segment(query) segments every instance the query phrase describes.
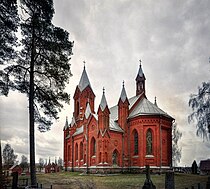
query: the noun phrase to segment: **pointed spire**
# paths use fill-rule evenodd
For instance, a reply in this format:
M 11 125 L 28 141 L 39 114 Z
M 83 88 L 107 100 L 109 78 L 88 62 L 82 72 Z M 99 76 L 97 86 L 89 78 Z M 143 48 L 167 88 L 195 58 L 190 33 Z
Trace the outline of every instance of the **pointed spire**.
M 88 119 L 92 112 L 91 111 L 90 105 L 88 100 L 87 106 L 85 112 L 85 118 Z
M 142 62 L 140 59 L 140 63 L 138 72 L 135 81 L 136 79 L 136 96 L 142 94 L 146 95 L 145 94 L 145 81 L 146 79 L 143 72 L 141 64 Z
M 100 107 L 103 112 L 105 108 L 106 108 L 107 104 L 107 103 L 105 95 L 105 90 L 103 87 L 103 93 L 102 98 L 100 103 Z
M 120 98 L 122 101 L 124 103 L 127 97 L 127 96 L 124 85 L 124 81 L 123 80 L 123 85 L 121 93 Z
M 156 99 L 156 95 L 155 97 L 155 100 L 154 105 L 158 107 Z
M 86 72 L 85 65 L 85 60 L 84 62 L 84 67 L 81 78 L 80 79 L 79 85 L 78 86 L 81 92 L 89 85 L 91 88 L 90 82 L 88 76 Z
M 141 64 L 142 62 L 141 58 L 139 61 L 140 62 L 139 67 L 138 73 L 136 78 L 137 80 L 138 76 L 140 77 L 144 77 L 144 75 Z
M 86 63 L 87 62 L 83 61 L 84 65 L 84 69 L 85 69 L 85 65 Z
M 71 127 L 76 123 L 75 118 L 73 115 L 72 120 L 70 126 Z
M 66 130 L 68 127 L 68 117 L 66 115 L 66 122 L 63 130 Z

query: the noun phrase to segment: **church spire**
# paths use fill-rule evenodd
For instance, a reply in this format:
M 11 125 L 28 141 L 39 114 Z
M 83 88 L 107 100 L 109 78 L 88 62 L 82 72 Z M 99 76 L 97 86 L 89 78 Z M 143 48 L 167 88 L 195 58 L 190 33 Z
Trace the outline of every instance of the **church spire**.
M 80 77 L 79 85 L 78 86 L 81 92 L 88 86 L 90 86 L 91 87 L 89 79 L 85 68 L 85 60 L 84 63 L 84 67 L 81 78 Z
M 107 103 L 105 95 L 105 90 L 103 87 L 103 93 L 102 98 L 100 103 L 100 107 L 103 112 L 105 108 L 106 108 L 107 104 Z
M 123 80 L 123 85 L 121 93 L 120 98 L 122 101 L 124 103 L 127 97 L 127 96 L 124 85 L 124 81 Z
M 140 62 L 139 67 L 138 73 L 136 79 L 136 81 L 138 77 L 144 77 L 144 73 L 143 72 L 141 63 L 142 63 L 141 59 L 138 61 Z
M 109 128 L 109 116 L 110 112 L 108 107 L 105 95 L 105 90 L 103 87 L 103 92 L 100 104 L 98 110 L 98 123 L 99 131 L 100 129 L 103 133 L 104 130 L 108 130 Z
M 68 127 L 68 117 L 66 115 L 66 122 L 63 130 L 66 130 Z
M 143 72 L 141 62 L 143 61 L 139 60 L 140 62 L 139 68 L 136 78 L 136 95 L 139 95 L 143 93 L 145 94 L 145 81 L 146 79 Z
M 129 111 L 129 103 L 125 89 L 124 82 L 123 80 L 123 84 L 121 93 L 120 98 L 118 102 L 118 123 L 122 129 L 126 129 L 125 127 L 126 121 L 128 117 Z

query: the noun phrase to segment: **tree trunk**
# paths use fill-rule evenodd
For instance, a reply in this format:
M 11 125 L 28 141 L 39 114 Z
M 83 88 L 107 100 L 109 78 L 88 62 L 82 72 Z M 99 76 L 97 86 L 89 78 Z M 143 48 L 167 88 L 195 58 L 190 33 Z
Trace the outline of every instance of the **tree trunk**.
M 0 183 L 3 183 L 3 179 L 2 170 L 2 158 L 1 145 L 1 139 L 0 141 Z M 1 186 L 3 189 L 3 186 L 0 185 L 0 189 L 1 189 Z
M 31 54 L 30 71 L 30 80 L 29 97 L 29 125 L 30 143 L 30 171 L 31 181 L 31 185 L 36 186 L 37 182 L 36 181 L 36 175 L 35 158 L 35 149 L 34 124 L 34 59 L 36 50 L 35 49 L 35 40 L 34 21 L 31 22 L 33 22 L 32 27 L 32 43 Z

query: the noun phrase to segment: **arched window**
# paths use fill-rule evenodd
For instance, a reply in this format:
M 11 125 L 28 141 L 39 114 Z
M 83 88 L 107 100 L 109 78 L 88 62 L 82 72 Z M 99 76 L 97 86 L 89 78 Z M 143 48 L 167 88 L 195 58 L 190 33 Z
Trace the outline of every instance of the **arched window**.
M 70 151 L 71 153 L 70 149 L 70 145 L 68 145 L 68 151 L 67 155 L 68 153 L 67 161 L 70 161 Z
M 96 141 L 94 137 L 91 139 L 91 156 L 97 155 L 96 154 Z
M 75 149 L 75 160 L 78 160 L 78 144 L 76 142 Z
M 84 164 L 86 164 L 86 158 L 87 158 L 85 153 L 84 156 Z
M 112 161 L 113 165 L 118 165 L 118 151 L 115 149 L 113 152 L 112 157 Z
M 102 161 L 102 153 L 100 151 L 99 158 L 99 163 L 103 162 Z
M 137 155 L 138 153 L 138 134 L 136 130 L 134 130 L 134 136 L 133 134 L 134 138 L 134 155 Z
M 84 159 L 83 158 L 83 143 L 81 141 L 80 146 L 80 160 Z
M 76 105 L 76 116 L 80 115 L 79 114 L 79 102 L 77 100 Z
M 153 149 L 152 147 L 153 143 L 152 145 L 153 140 L 152 135 L 152 130 L 150 129 L 149 128 L 146 134 L 146 154 L 148 155 L 152 155 L 153 153 Z
M 106 151 L 105 153 L 105 161 L 107 164 L 108 160 L 108 155 Z

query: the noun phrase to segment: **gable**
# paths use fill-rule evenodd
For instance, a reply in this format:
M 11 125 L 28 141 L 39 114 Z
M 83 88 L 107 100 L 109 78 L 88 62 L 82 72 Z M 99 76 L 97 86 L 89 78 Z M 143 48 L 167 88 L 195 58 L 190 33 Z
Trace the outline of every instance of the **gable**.
M 71 136 L 76 136 L 83 133 L 84 131 L 84 125 L 80 126 L 82 127 L 76 128 L 76 130 L 74 134 Z

